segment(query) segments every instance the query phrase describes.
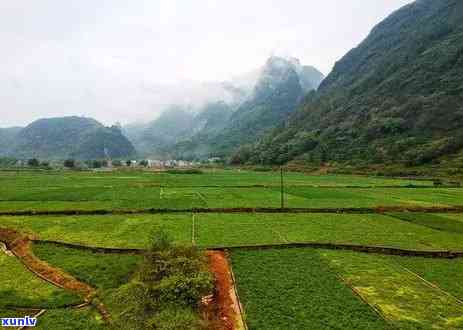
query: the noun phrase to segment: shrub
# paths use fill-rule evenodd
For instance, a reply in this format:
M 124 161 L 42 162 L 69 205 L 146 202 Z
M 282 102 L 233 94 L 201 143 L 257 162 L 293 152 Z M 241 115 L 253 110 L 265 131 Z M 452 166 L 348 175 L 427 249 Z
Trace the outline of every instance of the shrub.
M 130 283 L 120 287 L 112 295 L 112 301 L 114 305 L 114 321 L 113 325 L 115 329 L 123 328 L 127 330 L 127 323 L 137 324 L 138 329 L 201 329 L 206 327 L 201 319 L 198 309 L 202 298 L 212 292 L 213 286 L 212 276 L 208 271 L 205 257 L 203 253 L 195 247 L 174 245 L 171 238 L 163 231 L 159 229 L 152 237 L 150 250 L 146 253 L 144 261 L 139 270 Z
M 64 167 L 69 168 L 75 168 L 75 160 L 72 159 L 68 159 L 64 161 Z
M 38 167 L 40 164 L 39 160 L 35 158 L 34 158 L 27 160 L 27 165 L 30 167 Z
M 162 310 L 158 313 L 152 318 L 148 322 L 148 327 L 153 329 L 172 330 L 197 329 L 204 329 L 205 327 L 204 323 L 194 311 L 190 308 L 179 308 L 174 306 L 172 307 L 168 307 Z

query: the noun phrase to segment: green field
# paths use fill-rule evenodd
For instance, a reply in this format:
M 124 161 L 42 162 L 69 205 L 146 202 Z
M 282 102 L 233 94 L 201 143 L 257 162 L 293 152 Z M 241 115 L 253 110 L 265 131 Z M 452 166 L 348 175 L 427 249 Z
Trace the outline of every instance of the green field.
M 462 261 L 447 261 L 405 257 L 389 257 L 351 252 L 304 249 L 287 249 L 283 250 L 232 251 L 233 268 L 237 279 L 239 293 L 245 307 L 247 320 L 252 329 L 277 329 L 290 328 L 296 324 L 297 329 L 309 328 L 318 329 L 346 328 L 365 329 L 383 329 L 389 327 L 403 329 L 463 329 L 463 306 L 461 300 Z M 361 300 L 352 292 L 351 288 L 370 305 L 364 305 Z M 451 281 L 448 276 L 454 275 Z
M 280 207 L 280 182 L 278 174 L 273 172 L 231 171 L 220 170 L 206 172 L 202 174 L 170 174 L 151 172 L 76 173 L 72 172 L 44 172 L 39 174 L 32 172 L 0 172 L 0 211 L 37 210 L 77 210 L 159 208 L 186 209 L 191 208 L 273 207 Z M 431 181 L 405 180 L 356 176 L 336 176 L 332 175 L 314 176 L 290 172 L 285 174 L 284 184 L 285 190 L 284 198 L 287 207 L 323 208 L 348 207 L 405 206 L 443 206 L 462 205 L 463 190 L 456 188 L 425 188 L 433 185 Z M 422 188 L 406 188 L 411 186 Z
M 237 277 L 238 291 L 246 310 L 246 319 L 251 329 L 368 329 L 387 329 L 387 323 L 379 317 L 348 288 L 339 281 L 336 275 L 314 250 L 308 249 L 285 249 L 275 250 L 236 252 L 232 253 L 233 269 Z
M 377 214 L 248 214 L 182 214 L 85 216 L 46 216 L 0 217 L 0 222 L 3 227 L 13 228 L 36 235 L 41 239 L 93 246 L 123 248 L 146 248 L 152 232 L 157 229 L 162 228 L 171 234 L 178 242 L 192 243 L 192 229 L 194 224 L 194 242 L 201 247 L 231 246 L 299 242 L 341 243 L 386 246 L 399 248 L 429 250 L 463 250 L 463 233 L 444 231 L 394 217 Z M 454 214 L 454 222 L 459 223 L 463 216 Z
M 16 307 L 21 308 L 54 308 L 81 303 L 81 298 L 76 295 L 54 286 L 40 279 L 28 271 L 15 257 L 9 256 L 0 252 L 0 284 L 0 309 L 7 309 Z
M 172 236 L 177 243 L 192 244 L 204 248 L 296 243 L 300 242 L 329 243 L 381 246 L 414 250 L 444 250 L 463 251 L 463 213 L 420 213 L 398 212 L 382 214 L 337 214 L 335 208 L 370 208 L 384 206 L 411 207 L 443 207 L 463 205 L 463 188 L 433 187 L 433 181 L 344 175 L 309 175 L 298 173 L 285 173 L 285 207 L 334 209 L 327 213 L 178 213 L 144 214 L 0 216 L 0 227 L 16 229 L 37 239 L 100 247 L 125 248 L 148 248 L 153 232 L 161 228 Z M 231 257 L 238 284 L 238 289 L 250 329 L 462 329 L 463 301 L 463 259 L 450 260 L 389 256 L 307 248 L 267 250 L 243 250 L 234 248 Z M 241 170 L 208 170 L 201 174 L 175 174 L 135 171 L 95 172 L 52 172 L 42 171 L 0 172 L 0 211 L 49 210 L 132 210 L 146 208 L 179 209 L 199 208 L 280 207 L 280 177 L 278 172 L 257 172 Z M 24 315 L 13 306 L 48 310 L 39 320 L 39 329 L 108 329 L 94 305 L 76 310 L 62 307 L 81 302 L 75 294 L 53 286 L 32 274 L 17 259 L 0 252 L 0 264 L 4 270 L 0 275 L 0 316 Z M 36 256 L 95 288 L 99 299 L 111 305 L 111 292 L 128 282 L 142 260 L 141 256 L 97 253 L 68 248 L 48 243 L 33 243 L 33 250 Z
M 62 247 L 51 244 L 35 244 L 33 249 L 36 256 L 54 266 L 64 270 L 79 280 L 89 284 L 93 287 L 102 290 L 106 290 L 116 288 L 129 281 L 131 275 L 136 269 L 142 258 L 141 256 L 129 255 L 122 255 L 95 253 Z

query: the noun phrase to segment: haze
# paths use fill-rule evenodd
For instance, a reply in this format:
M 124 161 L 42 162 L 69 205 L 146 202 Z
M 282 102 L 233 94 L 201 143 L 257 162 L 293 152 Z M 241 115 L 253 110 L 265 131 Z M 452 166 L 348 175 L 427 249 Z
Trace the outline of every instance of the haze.
M 108 125 L 118 121 L 124 124 L 137 121 L 152 119 L 167 105 L 174 103 L 200 103 L 210 98 L 220 98 L 220 91 L 210 89 L 206 81 L 225 81 L 257 68 L 272 54 L 295 56 L 304 64 L 313 65 L 327 75 L 335 62 L 364 39 L 375 24 L 411 0 L 386 0 L 378 1 L 352 0 L 298 1 L 294 0 L 278 1 L 261 0 L 247 1 L 185 1 L 173 0 L 143 1 L 101 0 L 57 1 L 5 0 L 0 3 L 0 75 L 1 127 L 25 125 L 39 118 L 72 115 L 82 115 L 95 118 Z

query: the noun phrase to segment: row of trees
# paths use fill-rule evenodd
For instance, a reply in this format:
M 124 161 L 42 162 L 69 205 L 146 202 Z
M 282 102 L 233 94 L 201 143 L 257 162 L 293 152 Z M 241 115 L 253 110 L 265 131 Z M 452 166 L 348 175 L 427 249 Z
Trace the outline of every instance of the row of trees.
M 107 167 L 110 165 L 107 160 L 88 160 L 82 163 L 88 168 L 102 168 Z M 45 168 L 50 167 L 50 162 L 46 161 L 42 162 L 35 158 L 27 160 L 27 166 L 37 168 L 41 167 Z M 66 168 L 73 169 L 80 167 L 79 162 L 74 159 L 68 159 L 63 162 L 63 166 Z M 113 167 L 131 166 L 133 161 L 129 160 L 124 162 L 119 160 L 115 160 L 110 163 Z M 140 166 L 147 167 L 148 165 L 148 160 L 143 160 L 138 163 Z

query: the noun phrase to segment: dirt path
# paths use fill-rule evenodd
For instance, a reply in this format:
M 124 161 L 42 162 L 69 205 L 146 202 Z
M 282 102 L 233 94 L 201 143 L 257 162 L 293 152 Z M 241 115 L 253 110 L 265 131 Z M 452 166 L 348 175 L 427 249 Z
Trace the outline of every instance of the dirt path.
M 31 237 L 23 234 L 15 230 L 11 229 L 0 228 L 0 242 L 2 242 L 6 245 L 6 249 L 19 259 L 23 263 L 26 268 L 37 276 L 50 283 L 65 290 L 71 291 L 83 297 L 84 301 L 88 303 L 93 302 L 93 304 L 107 322 L 110 322 L 110 317 L 109 313 L 105 307 L 96 297 L 96 289 L 80 281 L 58 268 L 53 267 L 47 263 L 37 258 L 33 253 L 31 247 Z
M 224 251 L 208 251 L 207 254 L 211 271 L 214 275 L 215 279 L 215 294 L 214 298 L 217 305 L 217 312 L 221 321 L 221 329 L 232 330 L 243 330 L 247 328 L 243 320 L 240 304 L 235 289 L 235 285 L 228 260 Z

